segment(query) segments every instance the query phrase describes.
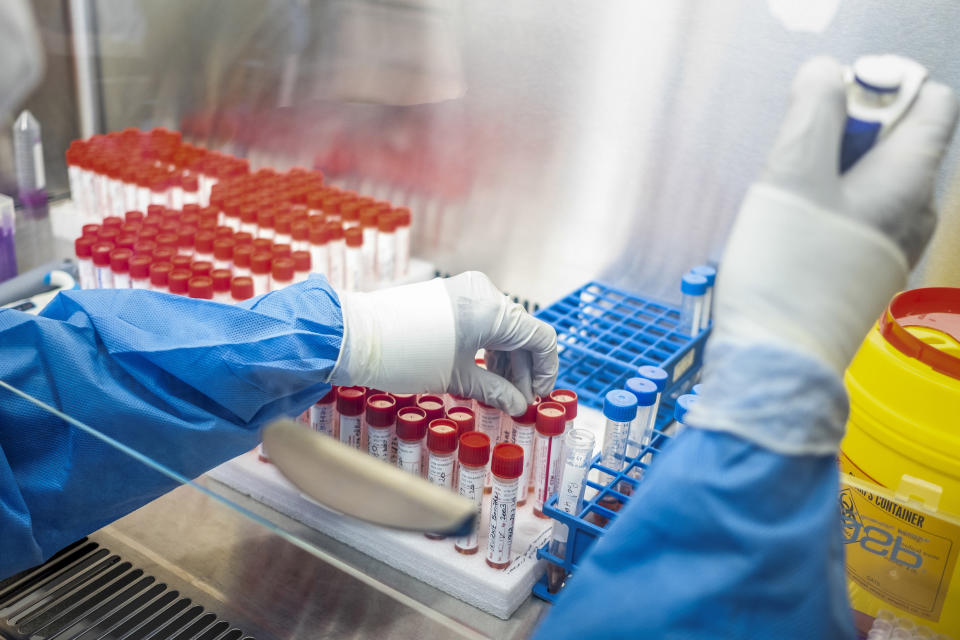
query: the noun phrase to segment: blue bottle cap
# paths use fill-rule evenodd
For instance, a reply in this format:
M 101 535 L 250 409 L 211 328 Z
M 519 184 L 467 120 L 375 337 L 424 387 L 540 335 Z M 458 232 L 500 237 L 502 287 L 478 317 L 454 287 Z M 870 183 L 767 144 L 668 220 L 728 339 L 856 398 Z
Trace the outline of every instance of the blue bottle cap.
M 664 390 L 669 376 L 665 370 L 659 367 L 651 365 L 645 365 L 640 367 L 639 367 L 637 372 L 639 376 L 653 382 L 657 387 L 658 392 L 662 393 Z
M 714 285 L 717 273 L 716 268 L 708 265 L 700 265 L 692 268 L 689 272 L 706 277 L 708 287 L 712 287 Z
M 639 377 L 635 377 L 627 380 L 625 387 L 629 391 L 636 397 L 638 405 L 644 407 L 653 405 L 656 401 L 657 396 L 659 392 L 655 383 L 645 378 Z
M 681 424 L 685 424 L 685 416 L 691 407 L 700 400 L 697 396 L 690 394 L 682 395 L 677 399 L 674 414 L 674 419 Z
M 701 295 L 705 295 L 707 288 L 707 281 L 706 277 L 690 272 L 689 272 L 682 277 L 681 290 L 683 294 L 700 296 Z
M 603 413 L 606 418 L 617 422 L 630 422 L 635 419 L 637 411 L 637 400 L 633 393 L 620 389 L 608 391 L 604 399 Z
M 695 385 L 691 388 L 691 392 L 692 394 L 698 396 L 702 394 L 700 392 L 703 386 L 702 383 L 700 383 Z

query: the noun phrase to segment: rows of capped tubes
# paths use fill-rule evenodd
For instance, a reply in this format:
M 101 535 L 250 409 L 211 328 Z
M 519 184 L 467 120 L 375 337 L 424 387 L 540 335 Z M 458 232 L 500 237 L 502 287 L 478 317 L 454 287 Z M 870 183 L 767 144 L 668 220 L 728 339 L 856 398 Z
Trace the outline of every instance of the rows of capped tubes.
M 866 640 L 950 640 L 949 636 L 934 631 L 907 618 L 899 617 L 889 610 L 880 609 L 874 619 L 871 627 L 866 636 Z

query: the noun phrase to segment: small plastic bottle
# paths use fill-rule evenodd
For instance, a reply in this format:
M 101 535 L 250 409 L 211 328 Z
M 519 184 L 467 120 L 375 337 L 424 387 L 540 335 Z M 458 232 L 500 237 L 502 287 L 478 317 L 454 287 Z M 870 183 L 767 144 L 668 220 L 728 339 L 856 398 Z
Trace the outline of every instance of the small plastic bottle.
M 254 295 L 254 289 L 252 277 L 247 276 L 237 276 L 232 278 L 230 288 L 231 299 L 234 304 L 253 297 Z
M 345 230 L 344 234 L 345 238 L 344 263 L 344 289 L 348 291 L 353 291 L 360 290 L 367 285 L 363 280 L 362 247 L 363 240 L 362 231 L 359 227 L 353 227 Z
M 311 271 L 311 256 L 309 251 L 294 251 L 291 255 L 294 262 L 294 283 L 306 282 L 309 279 Z
M 195 299 L 212 300 L 214 295 L 212 278 L 205 276 L 197 276 L 195 275 L 188 280 L 188 296 Z
M 428 457 L 426 478 L 430 483 L 443 488 L 454 489 L 454 463 L 457 446 L 456 424 L 446 418 L 440 418 L 429 423 L 427 434 L 427 443 Z M 447 537 L 441 534 L 425 533 L 426 537 L 433 539 L 442 539 Z
M 426 413 L 428 424 L 434 420 L 439 418 L 443 418 L 445 414 L 443 401 L 439 396 L 424 394 L 417 399 L 417 406 Z
M 306 220 L 297 220 L 292 223 L 291 228 L 291 246 L 293 251 L 309 251 L 310 247 L 309 236 L 310 226 Z
M 110 265 L 110 254 L 115 248 L 114 243 L 107 241 L 102 241 L 94 244 L 91 249 L 92 260 L 94 268 L 94 278 L 95 288 L 100 289 L 108 289 L 113 288 L 113 276 Z
M 584 483 L 593 455 L 595 444 L 595 437 L 593 433 L 585 429 L 574 428 L 567 431 L 564 437 L 563 462 L 557 493 L 558 497 L 556 508 L 566 513 L 576 516 L 581 512 L 584 489 Z M 550 552 L 557 557 L 564 558 L 569 531 L 567 526 L 556 520 L 553 524 Z M 557 593 L 567 577 L 562 567 L 549 563 L 547 568 L 548 582 L 548 592 Z
M 476 515 L 473 530 L 467 535 L 456 539 L 454 546 L 460 554 L 471 555 L 478 551 L 479 545 L 478 533 L 481 518 L 485 479 L 489 462 L 491 441 L 487 435 L 476 431 L 468 431 L 460 436 L 458 452 L 459 467 L 457 484 L 459 495 L 474 502 Z
M 398 444 L 396 460 L 397 465 L 400 469 L 421 477 L 425 475 L 425 467 L 424 462 L 426 449 L 424 440 L 427 433 L 427 419 L 424 411 L 416 407 L 405 407 L 398 410 L 396 431 Z
M 235 242 L 232 238 L 222 237 L 214 239 L 213 246 L 213 263 L 215 269 L 233 270 L 233 254 L 235 247 Z
M 566 424 L 565 427 L 565 432 L 575 427 L 573 426 L 578 413 L 578 397 L 575 391 L 564 389 L 554 389 L 549 395 L 550 401 L 558 403 L 564 407 Z
M 214 243 L 217 238 L 216 233 L 206 230 L 197 232 L 194 237 L 194 245 L 195 249 L 192 255 L 193 259 L 200 261 L 207 261 L 212 263 L 215 260 L 213 251 Z
M 399 279 L 405 277 L 408 273 L 409 269 L 410 251 L 410 231 L 412 218 L 410 209 L 406 207 L 400 207 L 394 210 L 395 225 L 396 257 L 395 279 Z
M 703 387 L 702 383 L 699 383 L 692 386 L 690 392 L 693 395 L 700 396 L 702 391 Z
M 636 416 L 631 425 L 625 455 L 627 459 L 635 460 L 641 456 L 645 447 L 650 444 L 652 437 L 652 431 L 648 433 L 648 429 L 651 423 L 655 421 L 654 407 L 659 397 L 659 392 L 655 383 L 645 378 L 635 377 L 627 380 L 625 384 L 626 390 L 632 393 L 637 400 L 638 407 Z M 643 468 L 637 464 L 629 472 L 629 476 L 638 479 L 643 476 Z
M 331 437 L 338 437 L 336 430 L 336 411 L 335 407 L 336 391 L 336 387 L 332 387 L 329 391 L 309 409 L 309 422 L 310 426 L 313 430 Z
M 150 289 L 149 269 L 152 262 L 152 257 L 148 255 L 135 255 L 130 258 L 129 263 L 130 289 Z
M 292 241 L 292 217 L 288 214 L 283 214 L 275 215 L 274 222 L 274 233 L 272 238 L 275 243 L 280 244 L 290 244 Z
M 116 248 L 110 254 L 110 264 L 113 281 L 113 288 L 118 289 L 130 289 L 129 263 L 132 256 L 132 250 L 127 248 Z
M 396 401 L 389 394 L 376 394 L 367 398 L 365 418 L 367 432 L 368 454 L 382 461 L 396 463 L 395 451 Z
M 262 209 L 257 212 L 257 227 L 256 236 L 259 238 L 264 238 L 273 240 L 275 236 L 275 210 L 269 209 Z
M 313 224 L 310 228 L 310 252 L 311 256 L 312 270 L 327 276 L 329 269 L 328 260 L 327 245 L 329 237 L 329 232 L 324 224 Z
M 417 394 L 411 394 L 391 393 L 397 403 L 398 410 L 407 407 L 417 407 Z
M 258 235 L 259 232 L 257 224 L 257 208 L 252 204 L 249 203 L 241 206 L 239 211 L 240 215 L 240 220 L 239 231 Z
M 363 237 L 363 243 L 361 248 L 363 267 L 363 281 L 369 286 L 375 284 L 377 280 L 376 262 L 377 240 L 377 220 L 378 212 L 376 208 L 370 206 L 361 208 L 359 219 Z
M 174 268 L 170 273 L 168 279 L 168 287 L 170 293 L 180 295 L 187 295 L 189 290 L 189 281 L 193 276 L 191 271 L 187 269 L 182 269 Z
M 197 176 L 192 174 L 181 177 L 180 184 L 182 191 L 182 199 L 183 207 L 192 204 L 200 205 L 200 197 L 199 182 Z
M 475 412 L 470 408 L 462 406 L 452 406 L 446 413 L 446 417 L 456 423 L 458 427 L 458 436 L 464 433 L 475 430 L 476 422 Z
M 228 304 L 232 302 L 230 290 L 232 275 L 230 271 L 226 269 L 214 269 L 210 275 L 213 285 L 213 300 L 220 303 Z
M 476 420 L 477 429 L 481 432 L 486 434 L 490 439 L 491 443 L 496 443 L 499 437 L 503 417 L 503 413 L 497 408 L 478 401 L 478 406 Z M 491 476 L 488 464 L 488 470 L 485 483 L 485 491 L 489 494 L 491 486 Z
M 707 288 L 704 297 L 704 310 L 701 318 L 700 329 L 703 330 L 709 326 L 712 320 L 713 304 L 713 294 L 717 272 L 716 268 L 708 265 L 701 265 L 692 268 L 691 273 L 703 276 L 707 281 Z
M 150 278 L 150 289 L 154 291 L 163 292 L 169 292 L 169 276 L 173 269 L 172 263 L 165 261 L 159 261 L 155 257 L 149 268 Z
M 327 223 L 328 240 L 327 247 L 329 271 L 327 273 L 328 279 L 333 288 L 339 290 L 344 290 L 344 272 L 345 266 L 344 262 L 345 258 L 344 254 L 345 250 L 344 232 L 339 222 Z
M 190 225 L 181 227 L 177 230 L 178 242 L 178 250 L 179 254 L 187 256 L 193 256 L 195 252 L 195 237 L 198 232 L 196 228 Z
M 534 470 L 533 477 L 534 499 L 533 514 L 541 518 L 549 518 L 543 512 L 543 506 L 557 490 L 561 468 L 562 439 L 566 423 L 566 413 L 563 406 L 554 402 L 542 402 L 537 406 L 536 423 L 536 432 L 534 444 Z
M 256 252 L 252 244 L 242 244 L 234 247 L 233 256 L 233 272 L 234 276 L 240 276 L 251 277 L 251 272 L 250 268 L 252 255 Z
M 377 249 L 377 261 L 378 277 L 380 282 L 389 282 L 394 280 L 396 276 L 396 250 L 395 227 L 395 219 L 392 211 L 381 212 L 378 218 Z
M 348 201 L 343 203 L 342 203 L 340 208 L 341 220 L 345 230 L 353 228 L 359 227 L 359 205 L 354 201 Z
M 339 440 L 360 451 L 363 438 L 363 417 L 366 391 L 364 387 L 355 386 L 351 387 L 337 387 L 337 405 Z
M 690 337 L 695 337 L 700 333 L 702 320 L 705 309 L 705 296 L 707 289 L 707 280 L 704 276 L 688 272 L 682 277 L 681 290 L 683 296 L 679 323 L 677 331 Z
M 539 403 L 539 397 L 535 403 L 528 406 L 526 412 L 522 415 L 513 417 L 512 422 L 513 427 L 511 432 L 512 442 L 522 448 L 524 461 L 522 472 L 519 478 L 517 502 L 519 506 L 525 505 L 529 491 L 534 451 L 535 426 L 537 417 L 537 407 Z
M 96 288 L 96 280 L 94 272 L 94 267 L 92 259 L 92 248 L 96 242 L 96 238 L 84 235 L 76 239 L 74 243 L 78 270 L 79 284 L 82 289 L 92 289 Z M 4 275 L 0 272 L 0 281 Z M 2 229 L 0 229 L 0 235 L 2 235 Z
M 675 432 L 681 431 L 686 425 L 686 416 L 691 407 L 700 401 L 700 397 L 690 394 L 686 394 L 679 397 L 676 402 L 674 410 Z
M 475 401 L 470 396 L 463 396 L 451 393 L 446 395 L 446 405 L 448 411 L 456 407 L 463 407 L 475 412 Z
M 271 290 L 279 290 L 294 283 L 294 262 L 292 258 L 288 257 L 275 257 L 271 263 L 271 275 L 270 284 Z
M 206 261 L 193 261 L 190 265 L 190 269 L 194 276 L 210 277 L 214 269 L 213 263 Z
M 624 457 L 631 425 L 636 416 L 637 410 L 637 399 L 631 392 L 624 390 L 611 390 L 605 396 L 603 406 L 603 413 L 606 420 L 605 431 L 600 464 L 618 473 L 623 467 Z M 605 473 L 600 473 L 602 483 L 608 483 L 614 479 L 612 475 Z
M 519 480 L 525 465 L 523 449 L 517 445 L 509 443 L 501 443 L 494 446 L 491 463 L 493 482 L 490 509 L 488 545 L 486 556 L 487 565 L 495 569 L 505 569 L 510 562 L 519 488 Z
M 254 295 L 261 295 L 270 291 L 270 281 L 272 254 L 264 251 L 252 254 L 250 262 L 250 269 L 251 275 L 254 285 Z

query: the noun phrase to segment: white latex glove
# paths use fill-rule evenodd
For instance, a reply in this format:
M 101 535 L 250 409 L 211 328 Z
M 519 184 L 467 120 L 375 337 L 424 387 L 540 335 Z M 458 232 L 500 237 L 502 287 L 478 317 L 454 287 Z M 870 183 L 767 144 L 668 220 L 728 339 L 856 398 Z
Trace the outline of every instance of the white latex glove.
M 483 273 L 467 272 L 454 277 L 366 293 L 340 293 L 344 322 L 344 336 L 339 359 L 329 380 L 336 385 L 360 385 L 398 393 L 445 392 L 472 397 L 502 409 L 512 416 L 522 414 L 535 395 L 548 393 L 553 387 L 558 371 L 556 334 L 552 327 L 534 318 L 500 292 Z M 478 367 L 474 360 L 479 349 L 487 350 L 488 370 Z
M 782 453 L 834 453 L 843 433 L 847 407 L 839 377 L 893 294 L 905 287 L 908 271 L 920 256 L 936 224 L 931 206 L 935 177 L 957 121 L 957 101 L 951 89 L 928 81 L 901 122 L 842 176 L 839 172 L 840 145 L 846 117 L 846 99 L 841 66 L 831 59 L 817 58 L 804 65 L 794 81 L 791 104 L 761 180 L 748 191 L 724 253 L 717 279 L 714 328 L 706 353 L 702 402 L 688 417 L 695 426 L 733 432 Z

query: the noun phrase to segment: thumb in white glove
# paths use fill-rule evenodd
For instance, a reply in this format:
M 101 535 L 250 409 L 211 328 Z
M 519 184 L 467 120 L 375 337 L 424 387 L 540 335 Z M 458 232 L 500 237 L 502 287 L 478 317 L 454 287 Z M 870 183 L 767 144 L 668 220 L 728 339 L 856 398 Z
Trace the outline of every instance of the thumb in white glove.
M 361 385 L 397 393 L 445 392 L 472 397 L 502 409 L 511 415 L 521 415 L 535 395 L 548 393 L 553 387 L 558 369 L 556 334 L 552 327 L 534 318 L 500 292 L 484 274 L 468 272 L 451 278 L 367 293 L 340 293 L 344 322 L 344 336 L 339 360 L 331 376 L 331 383 L 342 385 Z M 487 350 L 487 371 L 476 365 L 475 356 L 479 349 Z

